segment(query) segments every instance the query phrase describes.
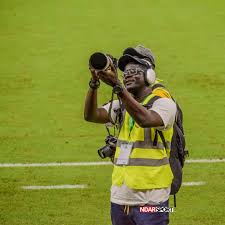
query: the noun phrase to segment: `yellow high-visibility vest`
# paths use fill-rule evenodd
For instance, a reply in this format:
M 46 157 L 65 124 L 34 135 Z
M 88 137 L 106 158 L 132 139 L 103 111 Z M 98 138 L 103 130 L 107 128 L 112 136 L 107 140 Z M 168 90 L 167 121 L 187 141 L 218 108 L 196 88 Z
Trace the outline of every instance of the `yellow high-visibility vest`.
M 172 97 L 167 89 L 163 86 L 159 86 L 155 88 L 154 88 L 152 92 L 154 94 L 163 98 L 172 98 Z M 156 81 L 152 86 L 153 87 L 158 84 L 161 84 L 161 82 L 157 80 Z
M 130 115 L 126 112 L 123 124 L 118 138 L 115 156 L 114 161 L 114 167 L 112 177 L 112 181 L 113 185 L 121 186 L 124 182 L 127 186 L 132 189 L 145 189 L 166 188 L 170 186 L 172 182 L 173 176 L 170 166 L 169 162 L 170 146 L 172 138 L 173 133 L 173 129 L 172 127 L 162 132 L 168 147 L 165 148 L 161 139 L 159 135 L 156 147 L 152 144 L 155 137 L 156 128 L 141 128 L 135 121 L 131 130 L 129 124 L 130 119 Z M 119 160 L 118 159 L 121 149 L 120 148 L 123 143 L 132 143 L 133 145 L 129 158 L 127 165 L 122 165 L 118 164 Z M 151 94 L 144 100 L 143 105 L 148 103 L 150 99 L 157 95 Z

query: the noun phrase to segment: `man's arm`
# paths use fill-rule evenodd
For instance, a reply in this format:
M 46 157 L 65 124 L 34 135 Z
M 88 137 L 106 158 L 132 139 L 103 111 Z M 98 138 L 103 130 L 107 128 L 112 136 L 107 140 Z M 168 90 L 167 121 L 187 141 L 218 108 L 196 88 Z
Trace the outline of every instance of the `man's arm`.
M 124 106 L 133 119 L 137 122 L 140 127 L 159 127 L 164 125 L 163 121 L 159 114 L 157 112 L 153 111 L 147 109 L 134 99 L 126 89 L 124 89 L 119 95 L 120 99 L 121 99 Z
M 110 122 L 110 120 L 107 111 L 103 108 L 98 108 L 97 103 L 97 88 L 92 88 L 90 87 L 87 94 L 85 102 L 84 111 L 84 118 L 86 121 L 98 123 L 105 123 Z M 99 81 L 98 78 L 96 71 L 92 70 L 91 69 L 92 79 L 94 82 Z
M 163 121 L 160 116 L 156 112 L 149 110 L 148 110 L 144 107 L 132 97 L 130 93 L 124 88 L 122 92 L 118 95 L 122 102 L 125 108 L 128 112 L 138 124 L 139 126 L 144 127 L 155 127 L 164 126 Z M 98 73 L 98 75 L 102 81 L 109 85 L 113 87 L 117 84 L 118 84 L 118 78 L 116 69 L 113 67 L 108 71 L 102 71 Z

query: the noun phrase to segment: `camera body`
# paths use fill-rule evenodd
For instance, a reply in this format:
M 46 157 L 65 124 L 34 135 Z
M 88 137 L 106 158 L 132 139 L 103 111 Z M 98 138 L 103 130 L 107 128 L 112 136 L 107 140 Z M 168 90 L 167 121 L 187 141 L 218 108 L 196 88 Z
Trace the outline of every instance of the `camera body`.
M 109 67 L 114 65 L 115 66 L 117 67 L 117 60 L 110 55 L 109 54 L 105 54 L 100 52 L 96 52 L 92 54 L 89 60 L 89 64 L 90 68 L 94 69 L 98 71 L 106 71 Z
M 105 140 L 106 145 L 102 147 L 99 150 L 98 148 L 98 153 L 101 158 L 103 159 L 107 157 L 112 158 L 113 158 L 115 153 L 116 149 L 117 138 L 116 137 L 112 135 L 108 135 Z

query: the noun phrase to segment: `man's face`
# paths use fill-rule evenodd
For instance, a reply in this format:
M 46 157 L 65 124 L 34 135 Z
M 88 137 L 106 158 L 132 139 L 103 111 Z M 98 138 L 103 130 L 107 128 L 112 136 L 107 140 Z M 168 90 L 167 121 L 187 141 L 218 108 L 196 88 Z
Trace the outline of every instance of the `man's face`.
M 129 92 L 134 93 L 140 89 L 140 88 L 145 87 L 144 75 L 145 71 L 145 67 L 143 65 L 132 63 L 130 63 L 126 65 L 123 75 L 123 81 L 126 88 Z

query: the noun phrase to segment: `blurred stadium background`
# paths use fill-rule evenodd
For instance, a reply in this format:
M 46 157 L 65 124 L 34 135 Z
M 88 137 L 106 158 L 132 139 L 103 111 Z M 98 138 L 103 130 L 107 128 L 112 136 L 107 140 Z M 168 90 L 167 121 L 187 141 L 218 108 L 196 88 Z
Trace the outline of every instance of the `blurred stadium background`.
M 88 123 L 83 120 L 83 106 L 90 76 L 88 69 L 88 61 L 90 54 L 96 51 L 108 52 L 118 58 L 126 47 L 142 44 L 152 49 L 156 56 L 156 71 L 182 107 L 184 112 L 187 143 L 191 159 L 225 159 L 225 105 L 224 101 L 225 93 L 225 2 L 221 0 L 158 1 L 142 0 L 119 1 L 55 0 L 36 1 L 32 0 L 0 0 L 0 163 L 94 162 L 99 160 L 96 150 L 104 144 L 105 131 L 103 126 Z M 109 194 L 112 166 L 76 167 L 22 167 L 8 168 L 0 167 L 0 225 L 6 225 L 89 225 L 110 225 L 109 204 Z M 203 186 L 183 187 L 177 196 L 177 207 L 170 217 L 170 224 L 179 225 L 225 224 L 225 163 L 186 164 L 184 171 L 184 181 L 203 181 L 207 183 Z M 64 184 L 88 184 L 88 189 L 36 190 L 22 190 L 21 186 L 38 185 L 61 185 Z M 106 85 L 101 84 L 99 102 L 101 104 L 109 100 L 111 91 Z M 173 202 L 171 197 L 171 207 Z

